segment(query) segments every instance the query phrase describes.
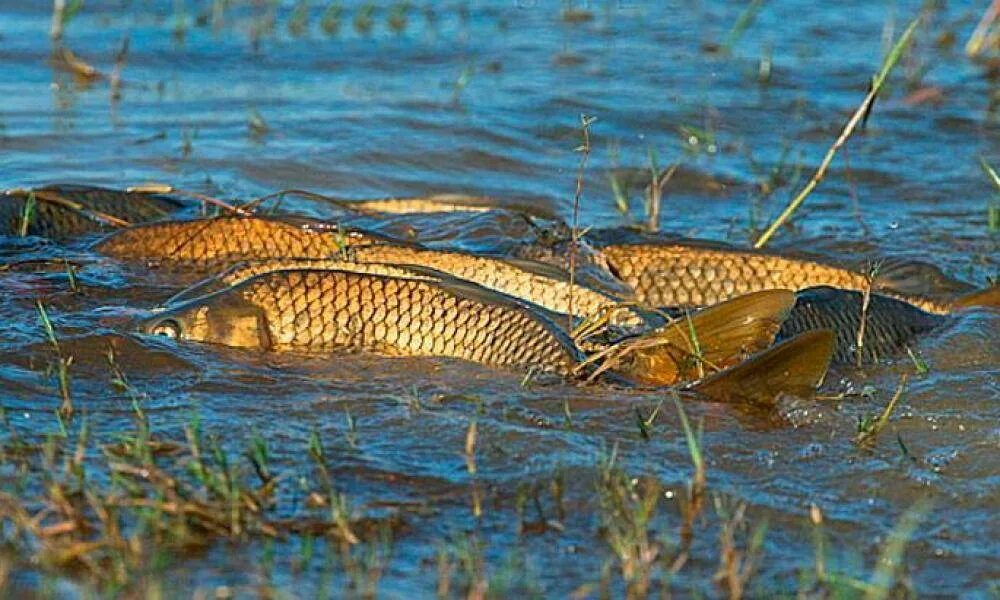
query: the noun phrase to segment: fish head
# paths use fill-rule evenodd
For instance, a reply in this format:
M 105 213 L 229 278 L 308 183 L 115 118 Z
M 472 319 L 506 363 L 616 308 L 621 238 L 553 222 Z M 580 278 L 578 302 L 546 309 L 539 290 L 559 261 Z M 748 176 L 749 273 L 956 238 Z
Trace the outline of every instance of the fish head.
M 244 298 L 237 288 L 195 299 L 159 312 L 139 321 L 138 328 L 141 332 L 171 339 L 215 344 L 248 349 L 268 350 L 272 347 L 270 330 L 265 310 Z

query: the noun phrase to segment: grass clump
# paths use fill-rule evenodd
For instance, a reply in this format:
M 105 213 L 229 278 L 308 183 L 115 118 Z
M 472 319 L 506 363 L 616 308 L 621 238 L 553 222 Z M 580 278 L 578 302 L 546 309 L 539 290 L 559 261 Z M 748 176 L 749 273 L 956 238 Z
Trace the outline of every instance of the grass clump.
M 13 567 L 78 578 L 86 585 L 107 593 L 135 593 L 144 590 L 152 575 L 170 556 L 184 556 L 222 540 L 269 543 L 298 538 L 304 549 L 298 564 L 308 565 L 313 539 L 323 539 L 359 596 L 373 597 L 391 552 L 393 532 L 403 523 L 397 512 L 380 518 L 367 518 L 334 488 L 319 439 L 311 440 L 308 451 L 316 466 L 312 477 L 290 477 L 275 466 L 266 440 L 254 432 L 245 450 L 233 452 L 223 448 L 220 436 L 205 433 L 196 414 L 184 427 L 184 441 L 155 436 L 140 403 L 134 403 L 134 429 L 120 434 L 117 442 L 96 445 L 86 416 L 73 431 L 35 443 L 21 436 L 5 444 L 0 466 L 22 474 L 14 482 L 6 478 L 0 488 L 0 518 L 3 544 L 17 555 Z M 304 494 L 305 502 L 294 500 Z

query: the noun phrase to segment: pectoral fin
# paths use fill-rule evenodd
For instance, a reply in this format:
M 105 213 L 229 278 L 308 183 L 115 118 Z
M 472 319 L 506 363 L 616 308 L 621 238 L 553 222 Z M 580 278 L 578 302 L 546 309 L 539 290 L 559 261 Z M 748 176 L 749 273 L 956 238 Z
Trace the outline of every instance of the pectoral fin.
M 624 354 L 621 367 L 614 369 L 618 373 L 644 385 L 664 386 L 687 382 L 703 377 L 705 373 L 727 368 L 772 344 L 776 335 L 795 303 L 795 294 L 787 290 L 767 290 L 738 297 L 681 318 L 669 325 L 625 342 L 630 345 L 630 352 Z
M 691 389 L 713 400 L 721 402 L 747 404 L 763 407 L 772 407 L 777 397 L 784 394 L 806 397 L 812 395 L 825 378 L 835 346 L 835 336 L 831 330 L 814 330 L 799 335 L 752 357 L 740 364 L 718 373 L 694 385 Z

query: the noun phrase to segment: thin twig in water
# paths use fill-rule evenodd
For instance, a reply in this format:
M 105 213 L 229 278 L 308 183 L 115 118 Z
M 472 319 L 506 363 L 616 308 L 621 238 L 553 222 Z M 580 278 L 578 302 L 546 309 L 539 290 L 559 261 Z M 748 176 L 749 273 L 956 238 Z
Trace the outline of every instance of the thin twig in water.
M 659 229 L 662 198 L 663 191 L 666 185 L 672 178 L 681 165 L 680 159 L 665 170 L 661 172 L 656 165 L 654 154 L 650 151 L 651 181 L 647 191 L 646 222 L 646 230 L 652 232 L 656 233 Z
M 870 264 L 866 272 L 866 283 L 863 292 L 863 296 L 859 327 L 856 333 L 855 350 L 856 365 L 860 368 L 863 363 L 863 356 L 865 337 L 867 326 L 870 304 L 872 288 L 882 265 L 878 260 Z
M 888 423 L 890 417 L 902 396 L 905 391 L 908 375 L 904 373 L 901 377 L 897 388 L 893 396 L 879 417 L 873 422 L 866 422 L 862 421 L 859 425 L 859 431 L 854 441 L 859 445 L 864 445 L 873 442 Z
M 245 216 L 253 215 L 252 211 L 248 211 L 240 207 L 234 206 L 222 200 L 206 195 L 181 189 L 165 184 L 154 183 L 137 186 L 131 186 L 125 189 L 127 192 L 150 193 L 166 194 L 171 193 L 189 197 L 218 207 L 229 212 Z
M 7 195 L 27 195 L 29 203 L 38 201 L 45 202 L 65 208 L 92 220 L 116 227 L 127 227 L 132 224 L 127 221 L 100 211 L 88 208 L 79 203 L 66 198 L 51 190 L 30 190 L 15 189 L 7 191 Z M 22 218 L 22 230 L 26 229 L 27 226 Z
M 793 215 L 824 177 L 838 150 L 844 145 L 867 114 L 891 71 L 896 65 L 904 51 L 909 45 L 915 31 L 920 22 L 919 15 L 910 24 L 891 49 L 873 80 L 870 90 L 847 123 L 839 136 L 828 150 L 815 173 L 806 185 L 793 199 L 779 216 L 755 242 L 754 248 L 763 248 L 775 234 Z
M 860 205 L 860 200 L 856 184 L 850 164 L 850 158 L 848 148 L 844 147 L 843 151 L 845 167 L 845 173 L 848 183 L 848 190 L 852 203 L 852 207 L 855 219 L 858 223 L 864 236 L 869 238 L 871 234 L 870 229 L 865 222 L 862 215 Z
M 569 257 L 570 275 L 568 302 L 568 323 L 567 330 L 573 331 L 574 305 L 574 298 L 573 291 L 575 287 L 578 243 L 580 238 L 579 223 L 579 211 L 583 190 L 583 179 L 591 151 L 590 136 L 590 126 L 596 121 L 596 117 L 591 117 L 581 114 L 580 119 L 583 143 L 574 150 L 581 153 L 581 158 L 577 174 L 573 208 L 570 253 Z
M 109 83 L 111 91 L 111 99 L 112 103 L 118 102 L 121 98 L 121 74 L 124 69 L 130 45 L 130 38 L 127 34 L 124 39 L 121 47 L 115 57 L 114 65 L 109 79 Z

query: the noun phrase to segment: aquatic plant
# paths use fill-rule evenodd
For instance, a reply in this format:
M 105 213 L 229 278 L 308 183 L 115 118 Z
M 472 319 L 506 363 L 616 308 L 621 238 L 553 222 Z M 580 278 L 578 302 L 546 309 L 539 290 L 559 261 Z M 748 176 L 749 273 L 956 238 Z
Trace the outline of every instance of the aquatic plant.
M 921 20 L 918 16 L 909 25 L 890 50 L 872 81 L 869 91 L 827 152 L 816 171 L 802 190 L 793 198 L 782 212 L 760 236 L 754 244 L 754 248 L 763 248 L 781 227 L 788 221 L 822 180 L 838 151 L 847 141 L 860 124 L 866 121 L 878 94 L 904 52 L 908 47 Z

